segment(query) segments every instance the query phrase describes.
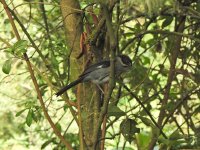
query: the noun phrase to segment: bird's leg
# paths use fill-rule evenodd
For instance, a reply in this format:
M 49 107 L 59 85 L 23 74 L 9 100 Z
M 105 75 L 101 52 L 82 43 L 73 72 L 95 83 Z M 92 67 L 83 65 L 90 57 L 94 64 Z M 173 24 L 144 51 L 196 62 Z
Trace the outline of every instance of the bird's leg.
M 98 84 L 96 84 L 100 91 L 104 94 L 104 92 L 100 85 Z

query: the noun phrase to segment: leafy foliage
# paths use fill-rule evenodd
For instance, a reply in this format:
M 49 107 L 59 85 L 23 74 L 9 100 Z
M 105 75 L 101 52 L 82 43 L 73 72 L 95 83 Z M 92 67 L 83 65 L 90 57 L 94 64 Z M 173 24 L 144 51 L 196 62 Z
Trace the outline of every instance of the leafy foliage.
M 124 119 L 120 125 L 120 131 L 126 140 L 130 143 L 133 141 L 134 134 L 139 133 L 140 131 L 140 129 L 136 127 L 137 124 L 134 120 L 130 119 L 126 119 L 125 121 Z
M 130 72 L 122 76 L 126 85 L 135 96 L 126 91 L 122 84 L 116 84 L 107 111 L 107 122 L 105 138 L 106 148 L 143 149 L 152 149 L 156 146 L 162 149 L 200 148 L 200 123 L 199 119 L 200 105 L 199 99 L 200 67 L 200 55 L 199 51 L 200 39 L 199 21 L 200 13 L 200 0 L 193 0 L 165 0 L 131 0 L 101 3 L 94 1 L 80 0 L 81 9 L 76 12 L 81 12 L 84 31 L 80 42 L 81 50 L 77 54 L 77 59 L 69 57 L 72 52 L 73 48 L 68 45 L 70 41 L 65 41 L 66 35 L 63 23 L 65 19 L 62 15 L 59 1 L 23 1 L 17 1 L 7 2 L 9 7 L 17 16 L 24 28 L 17 21 L 14 16 L 17 29 L 22 39 L 17 41 L 13 33 L 12 27 L 5 11 L 0 11 L 0 17 L 2 21 L 0 25 L 1 31 L 0 41 L 1 49 L 0 61 L 2 68 L 0 85 L 2 90 L 0 103 L 3 107 L 0 113 L 2 119 L 0 129 L 1 141 L 0 148 L 7 149 L 18 144 L 24 147 L 36 149 L 46 149 L 54 147 L 54 149 L 65 149 L 65 145 L 53 133 L 43 114 L 43 111 L 33 84 L 30 79 L 30 75 L 23 57 L 24 52 L 28 55 L 46 108 L 57 129 L 71 144 L 74 149 L 80 149 L 79 128 L 77 119 L 87 120 L 93 121 L 92 116 L 98 115 L 89 111 L 97 110 L 92 103 L 96 100 L 92 98 L 88 101 L 89 109 L 78 116 L 79 110 L 77 106 L 78 98 L 74 89 L 68 92 L 67 96 L 61 99 L 54 97 L 54 92 L 74 78 L 77 68 L 72 68 L 73 63 L 82 64 L 78 69 L 85 67 L 81 61 L 83 57 L 87 59 L 86 66 L 94 60 L 98 61 L 110 55 L 111 51 L 108 28 L 106 23 L 102 21 L 106 17 L 103 13 L 103 5 L 108 6 L 112 20 L 111 24 L 116 38 L 117 45 L 115 50 L 116 54 L 122 53 L 130 56 L 134 62 L 133 66 Z M 90 126 L 89 121 L 85 125 L 93 132 L 94 128 Z M 145 106 L 146 110 L 136 101 L 137 99 Z M 149 115 L 155 119 L 157 124 L 153 122 Z M 91 141 L 85 138 L 86 143 Z M 20 144 L 18 138 L 22 139 Z M 1 10 L 5 9 L 0 5 Z

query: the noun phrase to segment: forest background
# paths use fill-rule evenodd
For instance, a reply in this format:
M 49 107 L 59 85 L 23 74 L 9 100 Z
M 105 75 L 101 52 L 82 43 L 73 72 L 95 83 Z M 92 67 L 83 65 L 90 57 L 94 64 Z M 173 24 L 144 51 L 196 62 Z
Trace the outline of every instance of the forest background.
M 57 150 L 70 149 L 122 149 L 129 150 L 138 149 L 142 150 L 151 149 L 200 149 L 200 100 L 200 55 L 199 51 L 200 43 L 200 0 L 110 0 L 106 1 L 100 0 L 21 0 L 15 1 L 1 0 L 0 9 L 0 62 L 1 66 L 0 79 L 0 149 L 6 150 L 25 149 L 53 149 Z M 121 53 L 129 56 L 133 62 L 132 70 L 115 79 L 112 69 L 110 76 L 110 82 L 102 86 L 103 92 L 93 84 L 89 83 L 80 84 L 67 92 L 61 97 L 56 97 L 55 93 L 63 86 L 78 78 L 84 68 L 103 59 L 110 59 L 112 64 L 115 57 Z

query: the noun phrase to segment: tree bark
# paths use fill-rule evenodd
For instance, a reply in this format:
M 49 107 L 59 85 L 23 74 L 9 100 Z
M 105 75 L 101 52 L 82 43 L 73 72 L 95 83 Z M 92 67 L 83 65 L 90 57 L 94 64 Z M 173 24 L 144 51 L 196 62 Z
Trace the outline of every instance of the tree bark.
M 77 89 L 76 94 L 78 105 L 78 109 L 79 131 L 79 136 L 80 148 L 78 149 L 85 149 L 89 150 L 95 147 L 97 139 L 92 138 L 95 130 L 94 129 L 96 126 L 99 114 L 99 104 L 100 98 L 99 94 L 96 89 L 95 87 L 96 86 L 89 83 L 83 83 L 85 84 L 80 84 Z M 80 3 L 76 0 L 61 0 L 61 8 L 64 24 L 64 25 L 66 32 L 66 38 L 68 46 L 71 51 L 70 60 L 70 68 L 71 68 L 70 72 L 71 72 L 70 76 L 71 81 L 76 80 L 84 68 L 84 63 L 85 65 L 86 58 L 81 59 L 76 59 L 80 52 L 80 38 L 81 34 L 83 31 L 82 16 L 81 18 L 82 11 L 80 8 Z M 98 146 L 99 146 L 97 143 L 97 149 L 99 149 Z M 101 130 L 99 129 L 98 133 Z

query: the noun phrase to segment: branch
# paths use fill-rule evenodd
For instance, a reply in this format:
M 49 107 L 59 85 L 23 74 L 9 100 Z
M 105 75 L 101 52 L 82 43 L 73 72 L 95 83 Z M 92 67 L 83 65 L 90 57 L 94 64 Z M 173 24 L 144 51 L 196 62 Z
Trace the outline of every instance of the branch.
M 159 34 L 172 36 L 175 35 L 173 36 L 184 37 L 189 38 L 199 43 L 200 43 L 200 39 L 195 37 L 196 36 L 186 34 L 179 32 L 173 32 L 166 30 L 148 30 L 146 31 L 141 31 L 140 33 L 136 34 L 136 36 L 131 39 L 128 40 L 126 44 L 122 47 L 120 51 L 124 51 L 130 44 L 134 44 L 132 43 L 137 39 L 139 39 L 143 36 L 147 34 Z
M 167 139 L 167 137 L 160 127 L 151 114 L 146 108 L 144 105 L 136 95 L 122 82 L 120 82 L 121 86 L 122 84 L 123 86 L 131 95 L 131 96 L 135 98 L 136 100 L 142 107 L 146 113 L 151 119 L 154 124 L 160 131 L 164 138 Z
M 171 38 L 171 41 L 173 41 L 173 46 L 171 48 L 170 55 L 171 53 L 171 58 L 169 58 L 170 64 L 170 69 L 168 75 L 166 86 L 166 88 L 164 92 L 164 97 L 162 101 L 161 102 L 161 109 L 158 118 L 158 124 L 161 129 L 162 125 L 164 119 L 166 115 L 166 113 L 164 107 L 168 104 L 168 100 L 169 100 L 171 86 L 175 76 L 175 71 L 177 59 L 180 51 L 182 38 L 183 36 L 182 37 L 184 30 L 186 17 L 179 17 L 181 18 L 176 18 L 177 25 L 176 23 L 174 31 L 177 31 L 171 33 L 176 33 L 177 35 L 181 34 L 181 36 L 177 37 L 175 36 Z M 153 138 L 155 139 L 152 139 L 149 145 L 149 149 L 152 150 L 156 144 L 157 138 Z
M 32 38 L 31 37 L 29 33 L 28 33 L 26 29 L 22 23 L 16 15 L 13 10 L 12 10 L 8 7 L 7 7 L 18 23 L 23 31 L 24 32 L 31 43 L 32 45 L 38 53 L 41 58 L 45 64 L 45 65 L 50 71 L 56 80 L 56 81 L 60 81 L 59 77 L 57 75 L 51 67 L 48 62 L 39 49 Z M 66 102 L 69 107 L 72 114 L 74 116 L 76 115 L 74 115 L 75 113 L 75 112 L 71 106 L 71 102 L 68 102 L 70 101 L 66 98 L 64 98 Z M 57 82 L 58 84 L 61 82 Z M 75 120 L 77 121 L 76 117 Z M 61 85 L 60 86 L 61 88 Z
M 45 12 L 44 1 L 42 0 L 40 0 L 40 4 L 39 4 L 41 11 L 43 19 L 45 26 L 45 30 L 46 28 L 47 35 L 49 39 L 50 42 L 51 40 L 50 41 L 51 38 L 50 37 L 48 24 L 47 21 L 47 17 Z
M 148 34 L 164 34 L 165 36 L 165 34 L 169 35 L 173 35 L 181 37 L 186 37 L 194 40 L 200 43 L 200 39 L 195 37 L 191 35 L 185 34 L 181 32 L 178 31 L 172 32 L 165 30 L 149 30 L 147 31 L 146 31 L 140 34 L 143 34 L 141 35 Z
M 200 89 L 197 89 L 197 86 L 195 89 L 197 90 L 193 91 L 194 89 L 189 92 L 183 97 L 177 100 L 178 103 L 176 105 L 172 111 L 170 111 L 169 115 L 167 117 L 164 122 L 162 126 L 163 129 L 164 127 L 170 118 L 173 117 L 174 112 L 183 104 L 186 99 L 187 101 L 187 98 L 191 96 L 191 95 L 199 92 L 200 90 Z
M 50 65 L 48 63 L 44 56 L 39 49 L 32 38 L 31 37 L 29 33 L 27 31 L 23 24 L 16 15 L 13 10 L 12 10 L 8 7 L 7 7 L 10 12 L 13 16 L 16 21 L 17 21 L 20 26 L 22 30 L 25 34 L 31 43 L 32 45 L 35 49 L 47 67 L 48 66 Z
M 97 127 L 95 127 L 93 138 L 95 140 L 94 143 L 95 143 L 94 146 L 97 144 L 98 140 L 98 138 L 97 138 L 99 134 L 98 132 L 100 128 L 104 118 L 107 112 L 109 101 L 111 97 L 112 92 L 115 86 L 114 69 L 115 65 L 114 67 L 115 52 L 116 44 L 117 44 L 114 31 L 112 27 L 111 17 L 109 16 L 110 14 L 108 8 L 105 4 L 101 4 L 103 8 L 103 12 L 106 19 L 106 25 L 109 36 L 111 48 L 111 54 L 110 63 L 111 61 L 110 70 L 109 83 L 108 87 L 108 91 L 105 97 L 102 108 L 100 113 L 98 122 L 97 123 Z

